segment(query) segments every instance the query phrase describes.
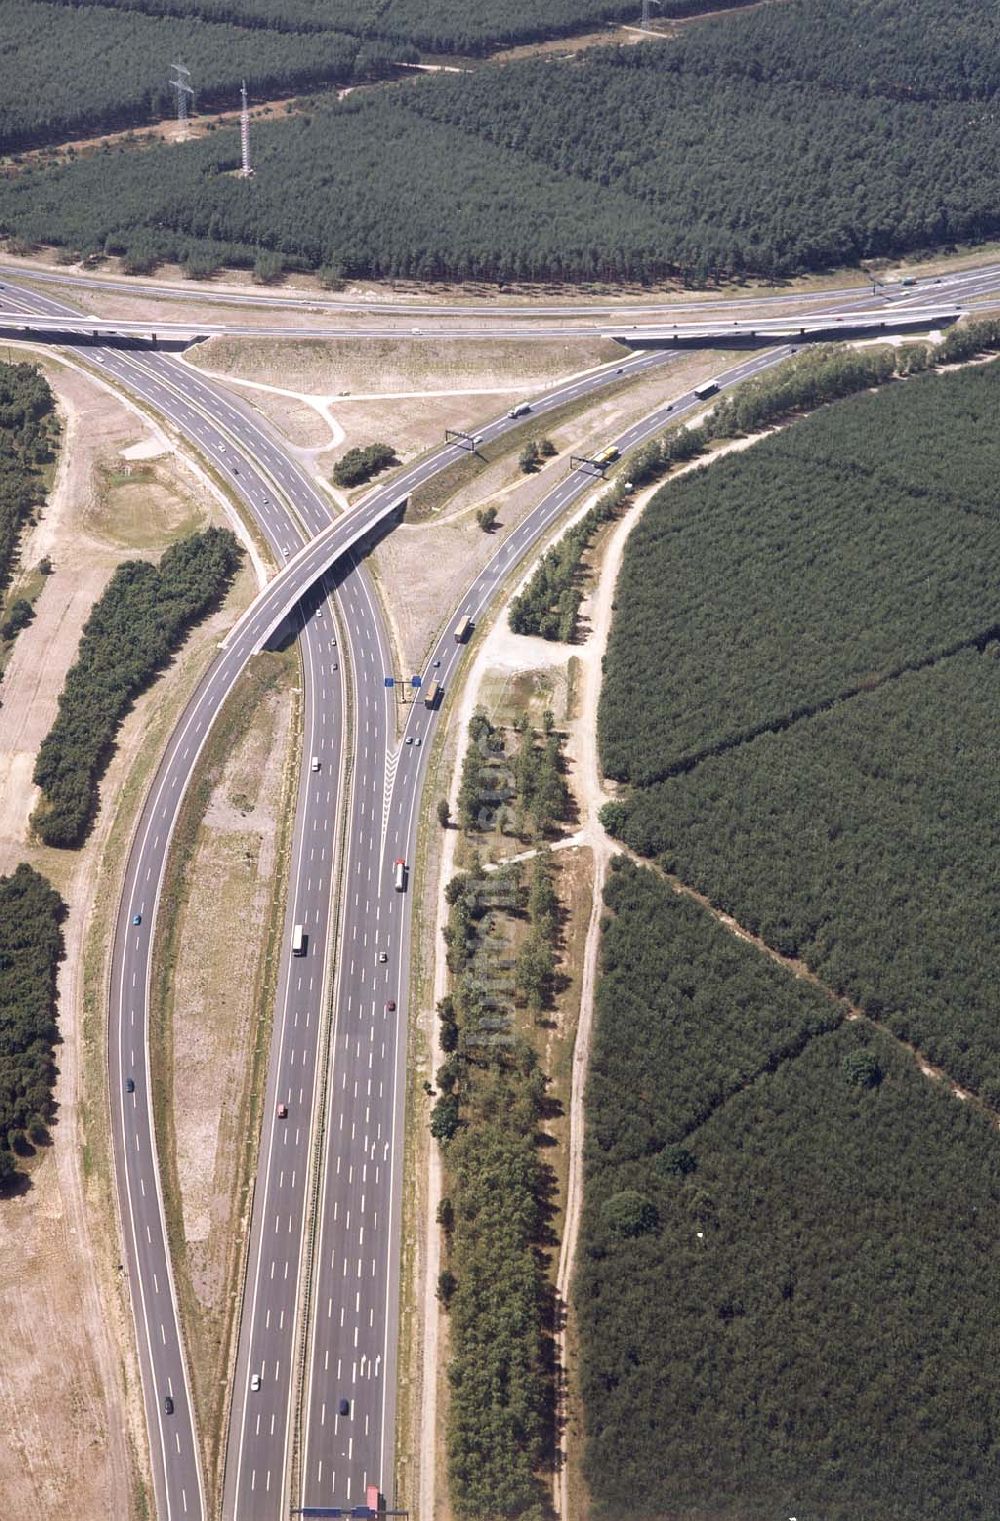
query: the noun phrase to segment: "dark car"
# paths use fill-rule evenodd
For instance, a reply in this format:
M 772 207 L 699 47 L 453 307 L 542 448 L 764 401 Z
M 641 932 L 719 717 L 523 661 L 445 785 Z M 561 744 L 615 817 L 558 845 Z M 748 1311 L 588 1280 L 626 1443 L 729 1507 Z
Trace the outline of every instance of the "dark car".
M 338 1401 L 337 1411 L 340 1416 L 348 1416 L 350 1413 L 350 1403 L 348 1399 L 341 1397 Z
M 132 924 L 136 926 L 140 925 L 142 921 L 142 917 L 140 913 L 135 913 L 132 918 Z
M 127 1077 L 125 1086 L 127 1094 L 132 1094 L 135 1090 L 135 1082 L 133 1077 Z
M 164 1413 L 171 1416 L 174 1412 L 174 1403 L 173 1399 L 169 1394 L 164 1397 Z
M 388 1012 L 395 1012 L 397 1005 L 394 999 L 386 1000 L 385 1009 Z

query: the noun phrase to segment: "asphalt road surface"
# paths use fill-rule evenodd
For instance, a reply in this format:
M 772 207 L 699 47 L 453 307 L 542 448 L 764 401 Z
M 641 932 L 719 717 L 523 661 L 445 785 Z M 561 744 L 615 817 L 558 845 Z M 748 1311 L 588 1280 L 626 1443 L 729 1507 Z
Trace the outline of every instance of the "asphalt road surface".
M 213 281 L 202 288 L 185 283 L 32 268 L 20 262 L 0 262 L 0 280 L 27 280 L 68 291 L 99 291 L 190 303 L 201 300 L 217 305 L 323 313 L 386 316 L 425 321 L 439 328 L 444 319 L 473 317 L 485 325 L 507 321 L 533 322 L 543 317 L 570 320 L 600 319 L 603 323 L 618 323 L 634 317 L 647 324 L 678 313 L 735 312 L 761 308 L 814 305 L 841 312 L 869 302 L 872 294 L 892 300 L 914 292 L 950 301 L 1000 289 L 1000 264 L 988 264 L 939 276 L 917 276 L 913 287 L 903 287 L 898 279 L 881 283 L 836 287 L 826 290 L 776 290 L 735 297 L 706 296 L 681 302 L 668 296 L 660 299 L 594 302 L 538 303 L 531 300 L 473 299 L 463 304 L 428 301 L 387 301 L 326 297 L 318 292 L 220 289 Z
M 192 697 L 164 756 L 140 819 L 126 877 L 114 948 L 109 1062 L 116 1173 L 146 1404 L 158 1515 L 203 1516 L 202 1483 L 166 1242 L 151 1114 L 146 1029 L 150 953 L 162 870 L 177 810 L 209 726 L 251 655 L 297 602 L 302 610 L 305 730 L 284 947 L 272 1043 L 226 1465 L 224 1512 L 239 1521 L 286 1515 L 293 1429 L 299 1394 L 297 1355 L 305 1332 L 303 1433 L 298 1504 L 362 1504 L 367 1482 L 392 1490 L 410 894 L 394 887 L 393 862 L 413 860 L 427 752 L 441 710 L 411 703 L 397 743 L 395 693 L 384 687 L 389 648 L 371 584 L 348 550 L 354 535 L 389 520 L 400 498 L 461 455 L 457 444 L 434 452 L 331 526 L 328 506 L 258 418 L 207 381 L 165 355 L 89 347 L 78 354 L 169 419 L 229 478 L 285 567 L 238 623 Z M 568 475 L 506 540 L 452 610 L 423 677 L 449 687 L 463 652 L 451 633 L 460 614 L 477 621 L 512 568 L 594 480 L 584 468 Z M 702 403 L 689 393 L 615 440 L 624 452 Z M 320 1120 L 323 1134 L 315 1247 L 307 1261 L 305 1236 L 313 1138 Z M 563 386 L 531 406 L 538 416 L 619 378 L 612 369 Z M 788 347 L 759 352 L 718 378 L 727 386 L 783 360 Z M 7 287 L 4 306 L 61 315 L 55 301 Z M 625 361 L 626 375 L 669 363 L 671 354 L 652 350 Z M 343 676 L 350 669 L 354 732 L 345 747 Z M 503 416 L 478 432 L 482 444 L 517 424 Z M 290 954 L 293 925 L 306 931 L 304 955 Z M 329 1061 L 325 1061 L 324 1014 L 333 999 Z M 338 879 L 343 883 L 339 921 L 330 926 Z M 341 765 L 348 748 L 352 763 L 343 783 Z M 325 590 L 336 593 L 337 622 Z

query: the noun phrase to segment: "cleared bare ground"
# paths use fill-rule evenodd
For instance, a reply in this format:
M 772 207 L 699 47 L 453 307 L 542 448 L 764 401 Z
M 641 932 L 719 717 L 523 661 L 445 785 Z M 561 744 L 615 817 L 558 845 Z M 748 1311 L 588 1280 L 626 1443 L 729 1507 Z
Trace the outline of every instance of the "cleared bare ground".
M 0 872 L 28 860 L 52 880 L 67 902 L 66 959 L 60 970 L 58 1114 L 51 1145 L 33 1161 L 28 1191 L 0 1204 L 0 1320 L 4 1338 L 0 1366 L 0 1512 L 3 1516 L 65 1514 L 87 1521 L 140 1515 L 143 1420 L 133 1372 L 131 1320 L 118 1264 L 117 1232 L 108 1185 L 105 1132 L 103 942 L 116 894 L 102 858 L 123 815 L 139 798 L 135 780 L 155 759 L 158 720 L 183 691 L 252 587 L 245 571 L 228 607 L 193 636 L 176 662 L 129 716 L 101 790 L 102 805 L 93 836 L 82 852 L 60 852 L 33 845 L 26 834 L 33 799 L 30 777 L 38 744 L 55 716 L 56 698 L 76 651 L 81 626 L 116 564 L 129 552 L 155 553 L 180 533 L 219 515 L 170 455 L 157 460 L 148 513 L 137 512 L 131 484 L 116 479 L 121 450 L 147 436 L 149 429 L 117 400 L 75 372 L 46 360 L 45 369 L 59 401 L 65 444 L 50 501 L 22 544 L 22 565 L 30 566 L 47 553 L 55 566 L 37 600 L 35 621 L 18 636 L 0 691 Z M 35 357 L 15 350 L 14 359 Z
M 594 338 L 525 341 L 516 339 L 490 340 L 472 339 L 449 343 L 412 337 L 400 340 L 281 341 L 216 337 L 190 351 L 189 359 L 201 367 L 297 390 L 332 396 L 349 396 L 357 392 L 382 394 L 403 391 L 489 387 L 536 388 L 559 377 L 609 362 L 624 351 L 615 343 Z

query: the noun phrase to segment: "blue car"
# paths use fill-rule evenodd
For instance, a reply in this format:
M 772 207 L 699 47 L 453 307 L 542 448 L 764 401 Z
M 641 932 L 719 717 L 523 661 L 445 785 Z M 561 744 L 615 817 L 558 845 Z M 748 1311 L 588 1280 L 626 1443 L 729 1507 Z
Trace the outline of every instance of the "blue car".
M 140 925 L 142 921 L 142 916 L 139 912 L 133 915 L 132 924 L 136 926 Z

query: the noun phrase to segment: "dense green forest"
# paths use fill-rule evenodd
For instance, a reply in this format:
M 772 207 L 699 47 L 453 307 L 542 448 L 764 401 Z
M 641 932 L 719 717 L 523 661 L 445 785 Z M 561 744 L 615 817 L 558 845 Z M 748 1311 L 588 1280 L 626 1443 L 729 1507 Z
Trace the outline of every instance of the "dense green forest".
M 52 1093 L 56 1072 L 52 1047 L 58 1038 L 55 1013 L 57 967 L 64 951 L 61 924 L 65 909 L 59 895 L 41 875 L 22 863 L 10 877 L 0 877 L 0 1190 L 9 1187 L 15 1173 L 17 1157 L 30 1154 L 35 1144 L 44 1144 L 55 1110 Z
M 240 157 L 236 132 L 219 132 L 195 144 L 120 151 L 57 169 L 27 173 L 0 185 L 0 227 L 23 238 L 61 243 L 81 251 L 124 250 L 137 240 L 162 259 L 210 253 L 216 260 L 249 264 L 261 248 L 279 252 L 287 263 L 340 269 L 349 276 L 510 279 L 657 279 L 676 274 L 698 281 L 751 271 L 774 275 L 994 235 L 1000 228 L 1000 121 L 993 106 L 1000 70 L 995 7 L 978 0 L 909 0 L 903 26 L 895 0 L 794 0 L 698 25 L 673 42 L 594 49 L 572 64 L 532 61 L 424 80 L 409 86 L 316 105 L 308 114 L 255 128 L 256 179 L 248 185 L 228 175 Z M 315 36 L 267 31 L 253 36 L 321 51 Z M 908 78 L 927 79 L 933 61 L 936 89 L 908 87 Z M 817 48 L 817 29 L 832 40 L 829 52 Z M 122 21 L 169 24 L 130 13 Z M 850 49 L 832 46 L 849 35 Z
M 606 958 L 589 1085 L 585 1204 L 574 1300 L 579 1323 L 586 1434 L 585 1469 L 598 1521 L 620 1521 L 623 1494 L 636 1521 L 691 1515 L 758 1521 L 792 1515 L 835 1521 L 989 1521 L 1000 1484 L 1000 1341 L 995 1312 L 995 1243 L 1000 1225 L 1000 1148 L 988 1122 L 923 1077 L 889 1037 L 853 1023 L 813 1037 L 796 1056 L 758 1063 L 779 1029 L 795 1027 L 813 999 L 812 1024 L 821 1031 L 829 1006 L 675 896 L 654 874 L 626 865 L 610 879 Z M 742 1077 L 741 1089 L 716 1108 L 707 1100 L 717 1067 Z M 649 1110 L 653 1127 L 632 1131 L 632 1107 L 637 1099 Z M 650 972 L 651 959 L 671 989 L 661 996 Z M 701 1106 L 712 1112 L 693 1130 L 690 1115 Z M 704 1053 L 702 1071 L 690 1063 L 690 1045 Z
M 84 626 L 77 661 L 69 671 L 59 701 L 57 718 L 39 749 L 33 776 L 43 795 L 31 822 L 47 845 L 77 846 L 88 832 L 97 804 L 97 783 L 108 761 L 116 731 L 136 695 L 142 691 L 179 645 L 188 629 L 216 603 L 239 565 L 242 552 L 232 532 L 212 528 L 171 545 L 157 565 L 141 560 L 121 563 Z
M 997 715 L 1000 710 L 1000 644 L 995 637 L 981 652 L 973 648 L 810 718 L 700 764 L 689 773 L 637 792 L 611 821 L 629 845 L 653 855 L 778 949 L 805 961 L 824 978 L 1000 1110 L 1000 1037 L 996 1017 L 1000 771 L 996 763 Z
M 173 60 L 187 61 L 197 90 L 196 108 L 238 104 L 241 79 L 257 95 L 315 86 L 379 72 L 372 51 L 354 38 L 334 31 L 288 35 L 171 16 L 157 17 L 95 6 L 73 7 L 33 0 L 4 0 L 4 39 L 0 54 L 0 153 L 97 131 L 132 126 L 171 112 L 177 102 L 168 84 Z
M 771 439 L 660 489 L 628 542 L 617 591 L 618 611 L 609 645 L 599 716 L 602 763 L 609 776 L 644 786 L 766 728 L 779 726 L 849 693 L 980 636 L 997 622 L 996 567 L 1000 553 L 1000 520 L 995 491 L 1000 425 L 1000 363 L 942 376 L 925 376 L 826 408 Z
M 835 1027 L 844 1018 L 844 1007 L 782 973 L 772 962 L 732 936 L 711 934 L 704 909 L 668 889 L 654 873 L 620 860 L 608 880 L 604 899 L 611 914 L 604 931 L 595 1033 L 589 1070 L 595 1090 L 629 1096 L 627 1104 L 604 1108 L 595 1105 L 587 1123 L 587 1149 L 594 1166 L 639 1161 L 678 1144 L 725 1100 L 759 1073 L 802 1049 L 813 1035 Z M 643 1052 L 648 1064 L 640 1084 L 633 1078 L 637 1052 Z
M 58 432 L 52 393 L 43 375 L 30 364 L 0 364 L 0 597 L 10 578 L 21 528 L 44 499 L 42 471 L 52 460 Z
M 472 6 L 465 0 L 347 0 L 93 0 L 117 10 L 130 10 L 152 15 L 194 16 L 250 27 L 266 27 L 287 32 L 334 29 L 398 45 L 412 44 L 432 51 L 477 54 L 494 47 L 573 34 L 582 28 L 616 20 L 638 21 L 642 6 L 634 0 L 550 0 L 542 9 L 531 0 L 479 0 Z M 753 0 L 748 0 L 697 0 L 657 0 L 657 17 L 679 17 L 722 8 L 737 8 Z

